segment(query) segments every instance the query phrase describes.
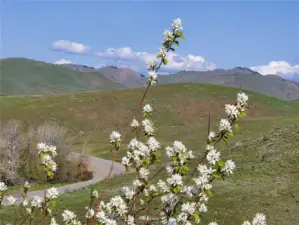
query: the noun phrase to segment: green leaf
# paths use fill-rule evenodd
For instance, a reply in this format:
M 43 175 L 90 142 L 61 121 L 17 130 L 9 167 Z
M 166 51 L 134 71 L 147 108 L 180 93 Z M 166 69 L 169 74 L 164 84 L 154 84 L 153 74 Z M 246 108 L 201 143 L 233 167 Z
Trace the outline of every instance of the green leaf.
M 178 33 L 177 31 L 177 36 L 183 38 L 181 39 L 185 40 L 185 38 L 182 32 L 180 30 Z
M 240 112 L 240 114 L 238 116 L 238 118 L 241 118 L 246 116 L 247 115 L 245 111 L 244 111 Z
M 220 178 L 220 175 L 217 173 L 212 173 L 212 176 L 216 178 Z
M 172 51 L 175 51 L 175 49 L 171 47 L 172 48 L 168 48 Z
M 231 136 L 234 136 L 233 132 L 231 132 L 227 133 Z
M 173 188 L 173 191 L 176 195 L 179 191 L 178 188 L 174 187 L 176 188 Z
M 50 179 L 53 179 L 54 177 L 54 173 L 52 171 L 48 171 L 47 174 Z
M 179 46 L 179 43 L 176 39 L 173 43 L 178 46 Z
M 213 195 L 212 189 L 211 191 L 210 188 L 207 192 L 209 197 L 212 197 Z
M 193 216 L 195 220 L 201 219 L 200 218 L 198 213 L 194 213 Z
M 226 145 L 228 142 L 228 137 L 227 136 L 223 136 L 222 139 Z
M 52 200 L 51 204 L 54 209 L 56 206 L 56 200 Z
M 163 58 L 162 61 L 164 65 L 167 65 L 168 61 L 166 58 Z
M 217 163 L 217 165 L 221 168 L 225 167 L 224 166 L 224 161 L 223 160 L 219 160 Z

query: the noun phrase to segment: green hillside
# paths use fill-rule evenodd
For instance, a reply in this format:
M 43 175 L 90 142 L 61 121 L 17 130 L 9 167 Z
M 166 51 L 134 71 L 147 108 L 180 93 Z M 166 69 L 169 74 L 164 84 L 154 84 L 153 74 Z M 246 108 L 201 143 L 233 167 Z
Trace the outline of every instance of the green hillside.
M 102 92 L 73 94 L 69 95 L 27 96 L 4 96 L 0 97 L 1 110 L 1 120 L 5 121 L 14 119 L 26 122 L 26 124 L 35 123 L 42 123 L 45 121 L 53 121 L 67 127 L 73 134 L 78 135 L 76 142 L 80 149 L 80 145 L 88 140 L 90 149 L 95 155 L 102 156 L 106 153 L 110 156 L 110 150 L 103 151 L 103 146 L 107 146 L 108 136 L 112 130 L 117 130 L 123 133 L 128 130 L 128 126 L 135 112 L 144 89 L 136 89 L 132 90 L 110 91 Z M 233 102 L 239 89 L 218 86 L 214 85 L 196 84 L 172 84 L 151 87 L 145 102 L 150 103 L 155 108 L 155 114 L 154 119 L 158 127 L 158 134 L 165 142 L 169 142 L 176 138 L 186 140 L 192 145 L 196 146 L 198 138 L 202 134 L 205 138 L 208 113 L 211 112 L 212 123 L 215 127 L 219 119 L 225 115 L 224 110 L 224 104 Z M 252 128 L 248 131 L 241 129 L 241 134 L 246 131 L 252 136 L 257 136 L 262 132 L 267 131 L 273 127 L 283 125 L 289 123 L 293 123 L 295 117 L 299 123 L 299 103 L 294 101 L 288 102 L 269 97 L 251 92 L 247 92 L 250 98 L 250 109 L 244 123 Z
M 297 225 L 298 206 L 299 196 L 298 172 L 299 164 L 298 157 L 299 131 L 299 102 L 295 101 L 288 102 L 246 91 L 250 98 L 248 116 L 240 122 L 240 128 L 235 137 L 231 137 L 227 147 L 220 143 L 219 148 L 224 159 L 231 158 L 237 163 L 237 169 L 234 175 L 224 181 L 215 181 L 214 186 L 214 195 L 209 203 L 210 210 L 202 223 L 206 224 L 215 218 L 219 225 L 231 224 L 240 225 L 244 218 L 251 218 L 257 212 L 262 212 L 266 214 L 270 225 Z M 67 127 L 77 136 L 73 151 L 79 151 L 86 142 L 90 154 L 108 159 L 112 158 L 108 137 L 112 130 L 117 130 L 126 134 L 124 144 L 130 140 L 131 134 L 126 132 L 144 89 L 110 91 L 98 93 L 86 93 L 67 95 L 37 96 L 0 96 L 1 112 L 1 120 L 5 121 L 13 119 L 22 120 L 23 124 L 40 123 L 47 121 L 54 121 Z M 203 154 L 205 143 L 208 113 L 211 112 L 212 126 L 215 130 L 221 116 L 225 116 L 224 109 L 224 104 L 233 102 L 239 90 L 212 85 L 194 84 L 173 84 L 169 85 L 153 86 L 150 90 L 145 102 L 151 104 L 154 108 L 154 120 L 158 126 L 157 138 L 164 147 L 175 140 L 180 140 L 198 156 Z M 62 195 L 57 205 L 56 218 L 61 221 L 61 211 L 66 208 L 76 211 L 84 219 L 90 188 Z M 109 184 L 106 197 L 116 196 L 121 186 L 128 184 L 135 178 L 135 174 L 131 174 L 113 178 Z M 4 221 L 9 221 L 12 217 L 5 208 L 0 215 Z M 121 146 L 117 160 L 125 153 L 125 148 Z M 101 190 L 105 182 L 101 182 L 93 186 Z M 160 166 L 151 169 L 153 174 Z M 159 209 L 153 205 L 153 210 Z M 157 178 L 164 178 L 162 174 Z
M 61 66 L 43 62 L 21 58 L 9 58 L 0 60 L 1 69 L 0 92 L 3 95 L 31 95 L 67 93 L 108 90 L 122 89 L 123 86 L 107 79 L 99 73 L 85 73 L 77 72 Z

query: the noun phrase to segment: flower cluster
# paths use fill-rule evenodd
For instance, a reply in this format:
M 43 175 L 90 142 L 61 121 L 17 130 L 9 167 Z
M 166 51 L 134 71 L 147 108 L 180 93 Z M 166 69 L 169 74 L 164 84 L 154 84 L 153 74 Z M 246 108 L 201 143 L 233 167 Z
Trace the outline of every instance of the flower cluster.
M 81 222 L 77 219 L 77 215 L 73 212 L 69 210 L 64 210 L 63 214 L 62 212 L 63 222 L 67 225 L 81 225 Z
M 253 219 L 251 224 L 250 221 L 246 221 L 241 224 L 243 225 L 265 225 L 267 224 L 266 220 L 266 216 L 265 215 L 261 213 L 257 213 Z
M 141 179 L 147 180 L 149 172 L 145 168 L 150 165 L 157 159 L 158 149 L 161 148 L 160 143 L 153 137 L 154 133 L 154 129 L 152 121 L 146 118 L 142 122 L 144 132 L 148 139 L 146 143 L 144 143 L 136 138 L 133 138 L 130 142 L 127 147 L 128 151 L 127 150 L 127 155 L 122 158 L 122 164 L 128 169 L 131 167 L 135 167 L 139 173 Z M 148 103 L 143 109 L 145 117 L 150 116 L 153 110 L 151 106 Z M 144 166 L 144 168 L 140 168 Z
M 183 34 L 182 32 L 183 28 L 181 19 L 179 18 L 178 18 L 173 21 L 172 25 L 172 29 L 171 31 L 167 30 L 164 31 L 163 35 L 164 35 L 163 39 L 162 46 L 159 50 L 158 55 L 157 53 L 157 58 L 161 58 L 161 62 L 158 66 L 155 61 L 151 60 L 147 63 L 148 73 L 148 84 L 151 85 L 157 83 L 157 79 L 158 75 L 157 76 L 157 71 L 160 67 L 162 63 L 166 66 L 168 62 L 166 58 L 169 51 L 175 51 L 173 45 L 177 45 L 178 47 L 179 43 L 178 38 L 180 38 L 185 39 Z
M 45 171 L 50 178 L 53 179 L 54 175 L 54 173 L 57 169 L 57 165 L 55 161 L 54 162 L 53 158 L 57 157 L 56 146 L 51 146 L 47 145 L 44 143 L 40 143 L 38 144 L 37 145 L 38 155 L 41 159 L 41 164 L 44 166 L 45 170 Z

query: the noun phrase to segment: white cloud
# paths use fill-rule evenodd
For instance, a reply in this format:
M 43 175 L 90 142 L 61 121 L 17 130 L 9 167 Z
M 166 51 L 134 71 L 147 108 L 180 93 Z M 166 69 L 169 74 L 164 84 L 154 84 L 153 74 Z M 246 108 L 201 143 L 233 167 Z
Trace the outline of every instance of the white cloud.
M 250 69 L 251 69 L 258 72 L 263 75 L 267 75 L 272 74 L 279 75 L 283 77 L 292 79 L 295 78 L 299 78 L 299 65 L 292 65 L 285 61 L 272 61 L 267 64 L 268 65 L 263 65 L 250 67 Z
M 149 53 L 145 52 L 135 52 L 129 47 L 123 47 L 121 48 L 110 48 L 102 52 L 93 53 L 97 56 L 102 58 L 113 64 L 119 67 L 128 67 L 132 69 L 143 73 L 146 69 L 146 63 L 150 60 L 156 60 L 156 54 Z M 166 66 L 163 66 L 163 70 L 160 72 L 173 72 L 183 70 L 194 70 L 198 71 L 203 70 L 212 70 L 216 68 L 216 64 L 208 62 L 202 56 L 198 56 L 192 55 L 183 56 L 174 52 L 169 52 L 167 57 L 168 63 Z
M 80 43 L 67 41 L 68 40 L 58 40 L 52 43 L 52 49 L 59 51 L 74 53 L 83 54 L 83 53 L 87 53 L 90 49 L 90 47 Z
M 61 64 L 59 65 L 64 64 L 71 64 L 72 62 L 72 61 L 64 59 L 64 58 L 61 59 L 55 62 L 55 64 Z

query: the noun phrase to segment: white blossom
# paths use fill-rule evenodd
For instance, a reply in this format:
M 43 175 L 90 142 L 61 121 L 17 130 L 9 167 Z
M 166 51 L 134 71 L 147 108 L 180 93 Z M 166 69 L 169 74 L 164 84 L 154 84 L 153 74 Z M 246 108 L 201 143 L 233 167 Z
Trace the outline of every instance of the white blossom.
M 210 145 L 208 144 L 205 149 L 208 151 L 214 150 L 215 149 L 213 145 Z
M 248 97 L 246 94 L 242 92 L 243 93 L 238 93 L 237 96 L 237 103 L 241 104 L 242 105 L 246 105 L 249 98 Z
M 139 145 L 139 141 L 135 138 L 133 138 L 128 145 L 128 148 L 129 150 L 133 150 L 137 149 L 138 145 Z
M 187 153 L 187 158 L 189 159 L 193 159 L 194 157 L 192 150 L 189 150 Z
M 162 193 L 167 193 L 169 190 L 169 188 L 165 182 L 161 180 L 160 179 L 158 183 L 157 184 L 157 185 L 159 189 Z
M 216 133 L 212 131 L 210 132 L 209 133 L 208 138 L 211 142 L 216 136 Z
M 230 122 L 226 119 L 222 119 L 220 120 L 219 129 L 221 131 L 227 131 L 232 132 L 232 130 Z
M 25 209 L 27 213 L 27 214 L 31 214 L 32 212 L 32 208 L 27 208 Z
M 202 203 L 199 208 L 199 210 L 198 208 L 199 212 L 205 213 L 206 211 L 207 213 L 207 209 L 208 210 L 206 205 L 203 203 Z
M 237 117 L 240 113 L 236 106 L 234 105 L 226 104 L 225 107 L 225 111 L 227 115 L 231 118 L 237 118 Z
M 147 69 L 150 70 L 154 70 L 156 66 L 156 62 L 153 60 L 149 60 L 147 63 Z
M 175 152 L 179 153 L 183 153 L 186 152 L 187 149 L 183 143 L 179 141 L 174 141 L 173 146 L 173 150 L 174 148 Z
M 41 159 L 41 163 L 45 166 L 52 171 L 56 171 L 57 169 L 57 165 L 55 161 L 54 161 L 50 155 L 46 154 L 42 156 Z
M 52 164 L 51 164 L 49 169 L 54 172 L 57 171 L 57 165 L 55 161 L 53 161 Z
M 110 199 L 110 202 L 108 202 L 106 207 L 109 213 L 111 213 L 113 208 L 113 212 L 117 212 L 118 214 L 123 215 L 126 213 L 127 209 L 127 207 L 124 200 L 123 200 L 121 196 L 115 196 Z
M 179 31 L 183 30 L 182 22 L 180 18 L 176 18 L 178 19 L 174 19 L 172 25 L 172 29 L 175 31 Z
M 148 143 L 149 150 L 152 150 L 153 151 L 158 149 L 161 148 L 160 144 L 154 137 L 150 137 L 148 140 L 147 145 Z
M 166 224 L 167 225 L 176 225 L 177 223 L 176 219 L 172 217 L 170 218 L 169 219 Z
M 143 108 L 143 112 L 149 113 L 153 111 L 152 107 L 148 104 L 146 104 Z
M 105 219 L 106 221 L 106 216 L 104 211 L 101 211 L 97 212 L 97 213 L 95 217 L 98 221 L 98 222 L 103 223 L 104 223 Z
M 155 186 L 154 185 L 150 185 L 149 190 L 150 192 L 155 193 L 157 192 L 157 190 Z
M 94 198 L 98 198 L 99 196 L 99 194 L 97 190 L 95 188 L 92 192 L 91 196 Z
M 171 166 L 166 166 L 166 170 L 169 175 L 170 175 L 174 172 L 174 168 Z
M 265 225 L 267 224 L 265 215 L 261 213 L 257 213 L 253 219 L 252 224 L 253 225 Z
M 159 53 L 157 53 L 163 57 L 161 58 L 165 58 L 167 53 L 167 49 L 163 47 L 159 49 Z
M 0 182 L 0 192 L 3 192 L 7 190 L 8 189 L 6 184 L 4 182 Z
M 71 224 L 75 221 L 76 217 L 76 214 L 73 212 L 69 210 L 64 210 L 62 214 L 63 220 L 63 222 L 67 224 Z
M 147 180 L 149 175 L 149 170 L 145 169 L 146 168 L 141 168 L 139 172 L 140 177 L 145 180 Z
M 58 225 L 54 217 L 52 217 L 51 220 L 50 225 Z
M 130 160 L 130 159 L 125 156 L 122 158 L 121 164 L 125 166 L 130 166 L 131 165 Z
M 144 119 L 142 122 L 142 123 L 144 130 L 145 134 L 148 135 L 152 136 L 154 133 L 154 129 L 152 121 L 151 121 L 148 119 Z
M 158 76 L 154 70 L 150 70 L 148 73 L 148 83 L 152 85 L 157 83 L 157 78 Z
M 94 210 L 91 208 L 86 207 L 86 212 L 87 210 L 85 217 L 88 218 L 92 218 L 94 215 Z
M 166 29 L 163 33 L 164 37 L 164 42 L 171 41 L 173 37 L 173 35 L 171 31 L 167 30 Z
M 184 203 L 181 207 L 182 212 L 189 213 L 189 214 L 193 214 L 196 208 L 196 204 L 194 202 L 192 203 Z
M 210 164 L 216 165 L 215 164 L 216 162 L 220 160 L 220 152 L 214 149 L 210 151 L 209 151 L 206 157 L 206 158 Z
M 24 208 L 25 207 L 28 205 L 28 201 L 25 199 L 24 199 L 22 204 Z
M 231 160 L 227 160 L 225 163 L 224 168 L 221 170 L 223 171 L 228 175 L 233 174 L 233 170 L 235 169 L 235 163 Z
M 197 169 L 200 173 L 201 175 L 206 176 L 211 174 L 216 170 L 211 167 L 209 168 L 208 169 L 207 165 L 205 165 L 199 164 L 197 168 Z
M 7 200 L 10 206 L 11 205 L 15 205 L 17 200 L 16 198 L 12 196 L 8 196 L 7 199 Z
M 135 180 L 133 183 L 134 188 L 135 187 L 139 187 L 143 185 L 142 184 L 139 180 Z
M 188 214 L 183 212 L 181 213 L 177 216 L 177 221 L 185 222 L 182 224 L 186 224 L 188 218 Z
M 121 190 L 121 191 L 127 200 L 132 200 L 134 196 L 135 193 L 134 190 L 129 188 L 130 187 L 124 186 L 126 187 L 122 187 Z
M 175 186 L 179 185 L 183 185 L 182 176 L 179 174 L 174 174 L 169 178 L 167 178 L 167 182 L 171 185 Z
M 134 225 L 135 224 L 134 221 L 134 217 L 130 215 L 128 215 L 127 220 L 127 225 Z
M 113 131 L 110 135 L 110 143 L 114 143 L 119 142 L 121 137 L 120 133 L 116 132 L 118 131 Z
M 132 128 L 137 128 L 139 126 L 139 122 L 135 119 L 133 119 L 130 125 Z
M 26 181 L 23 187 L 26 189 L 29 189 L 30 187 L 30 186 L 29 182 Z
M 59 193 L 56 188 L 52 187 L 53 188 L 47 189 L 46 194 L 46 198 L 50 200 L 56 199 Z
M 34 207 L 41 208 L 42 207 L 43 199 L 42 198 L 38 196 L 34 196 L 34 198 L 31 202 L 31 206 Z
M 193 180 L 195 183 L 199 188 L 203 188 L 209 181 L 209 177 L 205 175 L 203 175 L 196 178 L 193 178 Z
M 56 147 L 57 146 L 51 145 L 50 146 L 44 143 L 38 143 L 37 146 L 39 156 L 42 153 L 46 154 L 50 154 L 52 157 L 56 157 L 57 156 Z

